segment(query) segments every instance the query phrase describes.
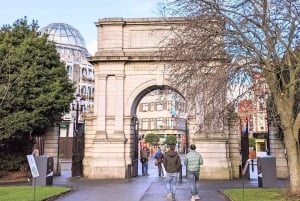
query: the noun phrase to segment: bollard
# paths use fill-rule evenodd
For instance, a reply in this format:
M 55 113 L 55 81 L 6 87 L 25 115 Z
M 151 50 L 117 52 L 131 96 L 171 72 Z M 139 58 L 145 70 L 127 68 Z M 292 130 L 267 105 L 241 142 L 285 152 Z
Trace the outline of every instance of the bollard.
M 132 168 L 131 164 L 128 164 L 127 173 L 128 181 L 131 181 L 131 176 L 132 178 L 131 172 L 131 168 L 132 170 L 131 166 Z

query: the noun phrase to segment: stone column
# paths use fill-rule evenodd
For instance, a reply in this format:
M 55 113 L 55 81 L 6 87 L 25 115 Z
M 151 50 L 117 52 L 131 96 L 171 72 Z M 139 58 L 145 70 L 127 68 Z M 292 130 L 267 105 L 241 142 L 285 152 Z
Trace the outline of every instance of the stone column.
M 203 158 L 203 164 L 201 167 L 200 173 L 200 177 L 203 179 L 231 179 L 230 170 L 230 163 L 228 151 L 228 143 L 227 139 L 207 139 L 195 137 L 191 139 L 191 142 L 195 144 L 197 148 L 195 149 L 200 152 Z
M 287 160 L 285 153 L 285 150 L 284 143 L 279 137 L 275 136 L 278 135 L 278 131 L 279 133 L 277 126 L 270 124 L 269 127 L 269 140 L 270 148 L 269 146 L 270 151 L 270 155 L 275 157 L 276 161 L 276 170 L 277 178 L 287 178 L 289 177 L 289 173 L 288 169 Z
M 116 75 L 116 83 L 117 89 L 116 87 L 115 104 L 115 129 L 114 133 L 115 137 L 124 137 L 124 77 L 126 76 L 122 75 Z
M 59 127 L 57 126 L 53 127 L 48 127 L 45 132 L 45 137 L 44 142 L 45 140 L 44 147 L 44 155 L 48 156 L 49 157 L 53 157 L 53 163 L 54 161 L 53 167 L 54 175 L 60 175 L 61 171 L 59 161 L 58 155 L 59 147 Z
M 98 75 L 98 81 L 97 85 L 94 85 L 99 87 L 96 91 L 96 97 L 95 101 L 96 105 L 96 110 L 95 110 L 97 118 L 97 122 L 96 125 L 97 129 L 96 130 L 96 134 L 95 138 L 98 139 L 102 139 L 107 138 L 106 133 L 106 108 L 107 82 L 107 75 Z
M 228 126 L 229 134 L 228 132 L 229 142 L 229 157 L 231 162 L 232 174 L 232 178 L 239 178 L 239 167 L 241 163 L 240 151 L 240 138 L 239 134 L 238 117 L 232 115 L 229 117 L 228 122 Z

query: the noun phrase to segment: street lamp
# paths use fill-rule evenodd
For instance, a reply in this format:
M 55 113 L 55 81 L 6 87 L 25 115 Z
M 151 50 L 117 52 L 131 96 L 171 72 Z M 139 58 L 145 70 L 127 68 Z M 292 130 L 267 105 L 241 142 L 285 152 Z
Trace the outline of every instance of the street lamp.
M 81 153 L 81 150 L 78 149 L 81 147 L 79 144 L 82 140 L 79 141 L 78 139 L 79 131 L 79 122 L 78 124 L 79 118 L 79 112 L 81 112 L 82 108 L 80 103 L 81 101 L 81 97 L 79 93 L 75 95 L 75 102 L 72 106 L 72 110 L 75 111 L 76 111 L 75 120 L 74 126 L 73 133 L 72 160 L 72 177 L 84 176 L 83 175 L 82 169 L 83 170 L 82 166 L 82 162 L 83 154 L 79 154 Z M 75 103 L 77 105 L 74 107 Z
M 78 135 L 77 134 L 78 125 L 79 113 L 81 110 L 80 106 L 81 96 L 78 92 L 75 97 L 76 107 L 75 111 L 76 111 L 75 121 L 74 128 L 74 136 Z M 74 111 L 74 108 L 73 109 Z

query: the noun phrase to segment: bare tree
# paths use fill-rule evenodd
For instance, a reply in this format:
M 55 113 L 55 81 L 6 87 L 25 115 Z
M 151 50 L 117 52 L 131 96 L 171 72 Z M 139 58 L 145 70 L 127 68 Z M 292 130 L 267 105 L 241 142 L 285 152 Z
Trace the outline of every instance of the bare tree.
M 165 6 L 164 12 L 185 19 L 175 27 L 173 36 L 164 50 L 164 56 L 170 57 L 173 62 L 169 69 L 172 75 L 171 80 L 175 86 L 182 88 L 186 96 L 196 104 L 208 103 L 213 104 L 220 94 L 224 94 L 224 87 L 242 86 L 251 87 L 251 79 L 254 74 L 258 73 L 262 74 L 269 87 L 284 134 L 284 142 L 287 150 L 290 179 L 290 190 L 293 195 L 299 195 L 300 183 L 300 156 L 299 145 L 300 111 L 297 99 L 300 84 L 300 57 L 299 50 L 300 12 L 300 0 L 294 0 L 177 0 L 170 0 Z M 239 93 L 235 96 L 243 96 L 243 93 Z

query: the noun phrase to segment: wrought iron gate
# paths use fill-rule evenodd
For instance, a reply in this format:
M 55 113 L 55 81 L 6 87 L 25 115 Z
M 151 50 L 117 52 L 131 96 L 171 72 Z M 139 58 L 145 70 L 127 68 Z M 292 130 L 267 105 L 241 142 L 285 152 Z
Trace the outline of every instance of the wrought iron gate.
M 133 128 L 134 132 L 134 152 L 132 162 L 132 168 L 131 175 L 134 177 L 138 176 L 138 160 L 139 152 L 138 154 L 139 138 L 139 127 L 138 118 L 133 116 L 131 124 Z
M 83 175 L 83 165 L 84 149 L 84 123 L 78 123 L 77 128 L 75 131 L 73 138 L 72 158 L 72 169 L 71 167 L 72 173 L 72 177 L 82 177 Z

